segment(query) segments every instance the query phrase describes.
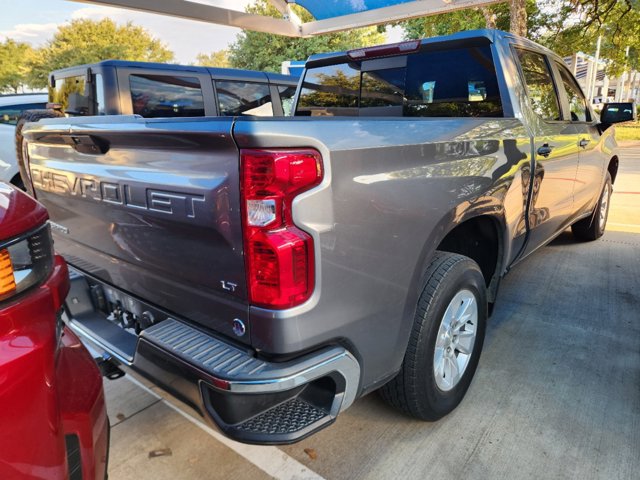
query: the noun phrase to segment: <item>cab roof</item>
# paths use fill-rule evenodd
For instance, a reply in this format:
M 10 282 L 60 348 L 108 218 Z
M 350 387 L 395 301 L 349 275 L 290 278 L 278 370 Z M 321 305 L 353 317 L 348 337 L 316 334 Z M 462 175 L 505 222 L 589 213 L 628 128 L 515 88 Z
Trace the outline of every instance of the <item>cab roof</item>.
M 439 43 L 447 43 L 451 45 L 461 46 L 468 43 L 497 43 L 506 41 L 527 47 L 543 51 L 547 54 L 557 57 L 557 55 L 545 47 L 523 37 L 507 32 L 501 30 L 487 29 L 472 30 L 464 31 L 449 35 L 432 37 L 419 40 L 420 44 L 420 48 L 435 45 Z M 307 67 L 311 67 L 341 62 L 347 58 L 348 51 L 317 54 L 311 55 L 307 61 Z M 376 47 L 365 47 L 357 50 L 363 50 Z
M 70 67 L 53 71 L 50 75 L 56 78 L 63 78 L 76 75 L 83 75 L 87 68 L 113 68 L 120 69 L 125 68 L 132 69 L 136 69 L 172 71 L 180 73 L 207 74 L 215 78 L 224 78 L 237 77 L 246 80 L 264 81 L 265 77 L 272 82 L 297 84 L 297 77 L 275 73 L 240 69 L 209 67 L 160 63 L 119 60 L 110 59 L 91 64 L 87 64 Z

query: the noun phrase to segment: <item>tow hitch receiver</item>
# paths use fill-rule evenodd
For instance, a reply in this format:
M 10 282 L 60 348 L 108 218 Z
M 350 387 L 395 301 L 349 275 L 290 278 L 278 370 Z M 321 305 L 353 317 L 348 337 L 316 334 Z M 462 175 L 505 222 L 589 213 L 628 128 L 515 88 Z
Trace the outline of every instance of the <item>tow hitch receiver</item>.
M 96 362 L 101 372 L 102 376 L 110 380 L 115 380 L 124 376 L 125 372 L 116 365 L 111 359 L 107 359 L 100 357 L 94 359 Z

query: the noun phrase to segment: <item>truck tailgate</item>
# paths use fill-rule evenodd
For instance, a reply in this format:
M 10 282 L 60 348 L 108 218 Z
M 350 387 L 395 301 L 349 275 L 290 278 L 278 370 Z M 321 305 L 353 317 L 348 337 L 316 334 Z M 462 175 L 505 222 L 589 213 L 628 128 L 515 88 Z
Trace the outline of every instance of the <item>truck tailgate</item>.
M 29 144 L 29 158 L 31 177 L 36 196 L 49 210 L 57 249 L 73 267 L 155 305 L 225 334 L 231 335 L 233 318 L 246 318 L 246 286 L 243 261 L 239 182 L 238 151 L 231 135 L 232 118 L 188 119 L 188 126 L 178 119 L 147 120 L 131 117 L 94 119 L 57 119 L 30 126 L 25 136 Z

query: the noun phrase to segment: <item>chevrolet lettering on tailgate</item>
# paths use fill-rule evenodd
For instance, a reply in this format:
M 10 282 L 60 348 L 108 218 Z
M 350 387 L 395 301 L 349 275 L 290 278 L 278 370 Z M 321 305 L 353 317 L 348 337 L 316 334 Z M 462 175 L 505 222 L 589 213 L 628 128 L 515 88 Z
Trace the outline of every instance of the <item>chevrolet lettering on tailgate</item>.
M 138 210 L 143 210 L 181 216 L 192 219 L 196 218 L 197 213 L 204 205 L 205 200 L 204 196 L 172 191 L 151 189 L 139 186 L 97 180 L 93 178 L 76 176 L 70 173 L 62 173 L 32 168 L 31 173 L 34 187 L 48 192 L 79 197 Z

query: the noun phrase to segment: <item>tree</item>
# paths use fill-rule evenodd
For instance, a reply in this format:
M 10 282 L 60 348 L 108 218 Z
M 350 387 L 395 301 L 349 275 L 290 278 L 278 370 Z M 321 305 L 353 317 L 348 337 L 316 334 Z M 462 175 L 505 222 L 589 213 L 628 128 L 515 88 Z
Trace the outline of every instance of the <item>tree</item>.
M 215 51 L 209 54 L 199 53 L 196 58 L 196 64 L 200 66 L 206 66 L 213 67 L 226 68 L 230 67 L 229 54 L 229 50 L 218 50 L 220 51 Z
M 508 2 L 477 8 L 459 10 L 438 15 L 419 18 L 400 23 L 404 31 L 405 38 L 410 39 L 452 34 L 460 31 L 487 28 L 495 28 L 507 31 L 523 36 L 529 36 L 535 38 L 541 30 L 545 30 L 549 23 L 553 18 L 543 6 L 544 2 L 536 2 L 536 0 L 510 0 Z
M 589 53 L 594 52 L 598 36 L 602 36 L 600 57 L 609 61 L 607 71 L 608 75 L 617 75 L 627 68 L 640 69 L 640 4 L 627 0 L 566 0 L 558 2 L 547 0 L 547 8 L 554 9 L 553 16 L 556 20 L 549 27 L 537 40 L 561 55 L 569 55 L 578 51 Z
M 47 85 L 47 78 L 50 71 L 71 66 L 96 62 L 109 59 L 117 59 L 135 61 L 167 62 L 173 60 L 174 54 L 162 42 L 152 37 L 144 28 L 128 23 L 124 25 L 118 25 L 110 19 L 95 21 L 87 19 L 79 19 L 60 27 L 50 42 L 44 47 L 36 52 L 35 58 L 31 63 L 32 70 L 30 78 L 31 87 L 43 87 Z
M 511 33 L 522 36 L 526 36 L 528 32 L 527 23 L 527 12 L 526 8 L 527 4 L 527 0 L 509 0 L 510 24 L 509 29 Z
M 305 60 L 311 54 L 321 52 L 340 51 L 384 43 L 384 35 L 375 27 L 370 27 L 309 38 L 293 38 L 258 32 L 244 31 L 237 36 L 236 40 L 230 47 L 229 59 L 233 67 L 269 71 L 280 71 L 282 62 L 288 60 Z M 255 4 L 248 7 L 247 12 L 276 17 L 281 17 L 281 13 L 265 0 L 256 0 Z M 304 21 L 311 21 L 311 17 L 305 10 L 297 9 L 296 13 Z
M 11 39 L 9 39 L 4 42 L 0 43 L 0 93 L 7 92 L 18 93 L 19 89 L 23 87 L 27 84 L 27 78 L 29 70 L 27 64 L 33 54 L 33 50 L 28 44 L 17 42 Z
M 415 19 L 401 23 L 405 38 L 419 38 L 451 34 L 459 31 L 493 27 L 518 33 L 542 44 L 564 57 L 579 51 L 590 53 L 594 51 L 598 35 L 602 35 L 601 57 L 610 61 L 608 73 L 614 76 L 627 67 L 636 69 L 640 68 L 640 2 L 631 0 L 510 0 L 506 2 L 476 9 L 468 9 L 432 16 Z M 629 47 L 629 56 L 626 55 L 626 47 Z M 526 29 L 522 29 L 523 22 L 526 22 Z M 520 10 L 524 5 L 525 11 Z

